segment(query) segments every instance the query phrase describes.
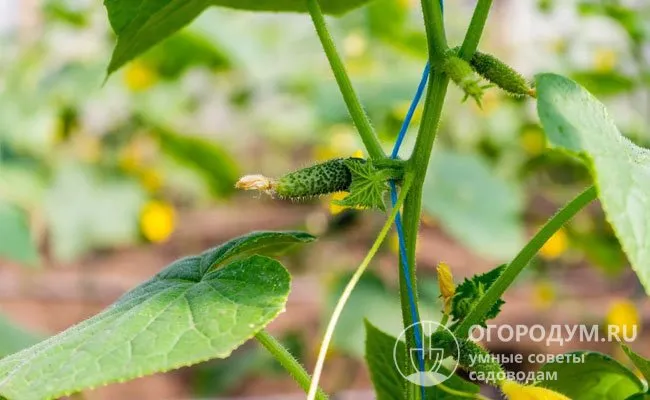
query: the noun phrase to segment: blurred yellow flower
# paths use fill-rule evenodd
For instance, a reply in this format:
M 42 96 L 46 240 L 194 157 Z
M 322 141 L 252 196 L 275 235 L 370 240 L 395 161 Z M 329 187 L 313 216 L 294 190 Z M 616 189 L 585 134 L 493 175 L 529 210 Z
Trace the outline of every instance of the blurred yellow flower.
M 399 120 L 403 120 L 406 116 L 410 107 L 410 101 L 402 102 L 392 109 L 392 114 L 395 118 Z M 417 125 L 421 120 L 423 110 L 423 106 L 418 106 L 415 110 L 412 117 L 412 124 Z
M 326 161 L 335 158 L 339 157 L 340 155 L 335 149 L 328 145 L 316 145 L 313 150 L 313 156 L 316 161 Z
M 168 239 L 174 230 L 175 226 L 175 210 L 171 204 L 161 201 L 150 201 L 142 208 L 140 223 L 141 230 L 145 238 L 150 241 L 155 243 L 162 242 Z
M 364 158 L 364 154 L 362 150 L 356 150 L 351 156 L 351 157 L 358 158 Z
M 338 192 L 332 194 L 329 198 L 328 206 L 329 210 L 332 215 L 336 215 L 351 207 L 341 206 L 335 202 L 340 201 L 347 197 L 349 193 L 347 192 Z M 353 157 L 360 158 L 364 158 L 364 154 L 361 150 L 357 150 L 350 156 Z M 363 209 L 360 207 L 355 207 L 355 209 Z
M 440 262 L 437 267 L 437 272 L 438 282 L 442 298 L 444 303 L 445 309 L 445 313 L 449 314 L 451 305 L 451 299 L 455 293 L 455 285 L 453 280 L 453 276 L 449 265 L 443 262 Z
M 618 59 L 616 52 L 612 49 L 605 48 L 601 48 L 596 51 L 594 57 L 594 66 L 597 71 L 602 72 L 609 72 L 613 70 L 616 66 Z
M 358 146 L 356 131 L 350 126 L 346 124 L 338 124 L 333 126 L 329 129 L 327 142 L 315 146 L 313 153 L 314 158 L 319 161 L 324 161 L 339 157 L 343 157 L 353 152 Z
M 366 50 L 367 46 L 367 41 L 361 32 L 353 32 L 343 39 L 343 46 L 344 52 L 347 56 L 352 57 L 358 57 L 364 54 Z
M 154 85 L 158 79 L 157 72 L 141 60 L 134 60 L 126 66 L 123 77 L 125 85 L 132 91 L 142 91 L 147 89 Z
M 564 228 L 560 228 L 545 244 L 540 250 L 540 256 L 545 259 L 550 260 L 556 259 L 562 255 L 567 250 L 569 241 L 568 236 Z
M 540 387 L 523 385 L 513 381 L 506 380 L 502 383 L 501 388 L 507 399 L 512 400 L 572 400 L 565 396 L 552 390 Z
M 545 281 L 538 282 L 535 286 L 532 294 L 533 298 L 532 301 L 535 308 L 540 310 L 547 309 L 552 305 L 556 297 L 556 291 L 554 285 L 549 281 L 543 280 Z
M 618 334 L 626 337 L 632 337 L 635 333 L 634 329 L 636 329 L 638 334 L 640 322 L 639 315 L 636 306 L 632 301 L 625 299 L 620 299 L 611 304 L 606 317 L 606 324 L 608 325 L 607 332 L 613 332 L 616 326 L 618 329 Z
M 544 135 L 542 131 L 538 128 L 534 128 L 530 127 L 525 129 L 522 133 L 520 137 L 520 143 L 525 152 L 532 156 L 536 156 L 540 154 L 545 150 L 546 146 L 546 140 Z
M 332 215 L 336 215 L 342 212 L 348 208 L 350 207 L 348 207 L 339 205 L 335 202 L 338 201 L 342 200 L 350 193 L 346 192 L 338 192 L 333 194 L 330 198 L 329 205 L 329 210 Z
M 159 171 L 153 168 L 144 168 L 140 173 L 140 180 L 145 189 L 151 192 L 155 192 L 159 190 L 162 186 L 163 182 L 163 178 Z

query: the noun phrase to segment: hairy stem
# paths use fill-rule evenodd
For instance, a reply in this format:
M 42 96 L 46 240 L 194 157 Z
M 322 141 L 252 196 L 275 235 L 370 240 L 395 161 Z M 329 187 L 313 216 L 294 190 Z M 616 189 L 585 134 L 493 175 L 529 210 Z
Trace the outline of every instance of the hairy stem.
M 459 53 L 459 57 L 467 61 L 471 60 L 478 47 L 479 42 L 482 35 L 489 12 L 492 4 L 492 0 L 478 0 L 478 3 L 475 9 L 468 29 Z
M 311 382 L 311 378 L 301 364 L 290 354 L 288 350 L 271 335 L 267 331 L 263 330 L 256 334 L 256 338 L 273 356 L 285 369 L 306 393 L 309 390 Z M 319 387 L 315 394 L 315 399 L 322 400 L 327 400 L 327 396 Z
M 314 371 L 314 376 L 308 394 L 307 400 L 313 400 L 322 371 L 329 346 L 336 326 L 344 307 L 348 300 L 354 288 L 359 281 L 372 259 L 379 249 L 390 229 L 410 189 L 413 179 L 412 174 L 406 174 L 400 195 L 387 220 L 378 235 L 373 245 L 351 278 L 338 300 L 328 324 L 320 349 L 316 365 Z
M 433 67 L 437 66 L 436 61 L 440 61 L 444 58 L 444 54 L 448 48 L 444 26 L 444 23 L 442 9 L 442 3 L 438 0 L 421 0 L 427 38 L 430 65 Z
M 553 216 L 518 254 L 506 268 L 497 280 L 493 283 L 485 294 L 454 331 L 455 336 L 459 339 L 467 338 L 472 327 L 481 321 L 489 310 L 501 297 L 508 287 L 512 284 L 515 279 L 553 234 L 559 230 L 562 226 L 588 204 L 597 197 L 597 191 L 595 187 L 591 186 L 568 203 Z
M 353 121 L 371 158 L 377 160 L 385 158 L 385 154 L 366 114 L 354 89 L 340 57 L 337 51 L 333 40 L 328 30 L 325 19 L 320 6 L 318 0 L 306 0 L 307 6 L 317 33 L 329 62 L 337 83 L 342 94 L 347 107 Z

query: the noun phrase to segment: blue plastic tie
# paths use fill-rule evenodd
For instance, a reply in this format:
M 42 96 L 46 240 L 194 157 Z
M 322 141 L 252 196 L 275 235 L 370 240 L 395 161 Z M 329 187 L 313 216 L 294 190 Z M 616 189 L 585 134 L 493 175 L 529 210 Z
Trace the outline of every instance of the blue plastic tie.
M 425 371 L 424 354 L 424 350 L 422 342 L 423 337 L 418 316 L 413 287 L 410 277 L 405 238 L 401 216 L 401 212 L 398 212 L 395 219 L 395 224 L 398 236 L 399 248 L 399 255 L 407 288 L 407 292 L 412 322 L 413 320 L 414 340 L 416 347 L 422 351 L 418 353 L 418 361 L 420 372 Z M 430 64 L 427 62 L 423 71 L 421 79 L 404 120 L 400 130 L 391 154 L 391 158 L 397 158 L 401 145 L 402 145 L 412 118 L 424 92 L 430 73 Z M 395 181 L 391 179 L 390 183 L 390 194 L 392 206 L 395 207 L 397 200 L 397 187 Z M 426 391 L 423 382 L 420 383 L 421 395 L 422 399 L 426 399 Z M 443 0 L 440 0 L 440 5 L 443 9 Z

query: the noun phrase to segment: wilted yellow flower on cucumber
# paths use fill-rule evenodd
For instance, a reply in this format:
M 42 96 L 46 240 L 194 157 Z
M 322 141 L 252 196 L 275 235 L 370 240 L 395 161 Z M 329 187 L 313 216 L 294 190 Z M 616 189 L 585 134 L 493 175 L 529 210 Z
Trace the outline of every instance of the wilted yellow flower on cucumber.
M 438 282 L 442 299 L 443 299 L 445 313 L 448 314 L 451 312 L 451 301 L 455 293 L 455 286 L 451 269 L 447 263 L 440 262 L 437 267 L 437 272 Z

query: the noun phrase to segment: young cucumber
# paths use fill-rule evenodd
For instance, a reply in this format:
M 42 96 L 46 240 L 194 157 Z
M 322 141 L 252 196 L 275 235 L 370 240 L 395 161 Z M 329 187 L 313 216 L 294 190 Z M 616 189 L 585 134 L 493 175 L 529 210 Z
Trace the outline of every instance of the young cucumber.
M 315 196 L 348 190 L 352 181 L 352 176 L 349 168 L 346 164 L 346 160 L 365 164 L 366 160 L 359 158 L 337 158 L 286 174 L 276 181 L 274 187 L 274 193 L 283 198 L 299 198 Z
M 281 198 L 297 199 L 311 197 L 335 192 L 348 191 L 352 182 L 352 174 L 347 164 L 352 163 L 366 164 L 364 159 L 352 157 L 353 158 L 337 158 L 288 173 L 276 180 L 260 175 L 248 175 L 241 178 L 236 184 L 236 188 L 247 190 L 259 190 Z

